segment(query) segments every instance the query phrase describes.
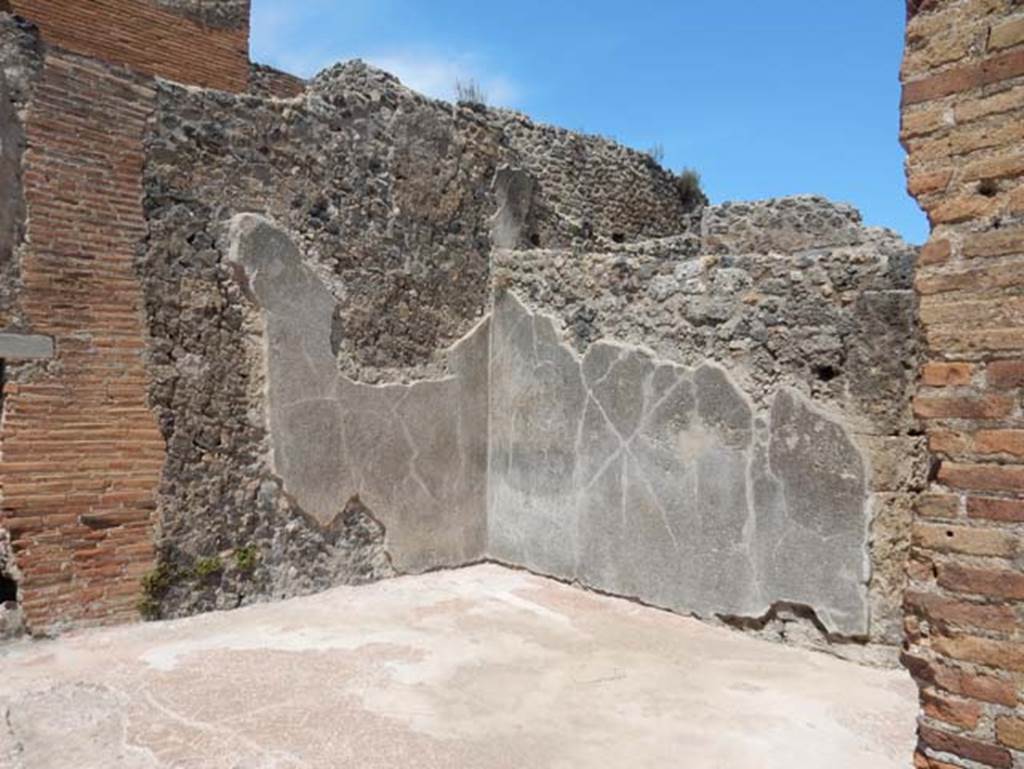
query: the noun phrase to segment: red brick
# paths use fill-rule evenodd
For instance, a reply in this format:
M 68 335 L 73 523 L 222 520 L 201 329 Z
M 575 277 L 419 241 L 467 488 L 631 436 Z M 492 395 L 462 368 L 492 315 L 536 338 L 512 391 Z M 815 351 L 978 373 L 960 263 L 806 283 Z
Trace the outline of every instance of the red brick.
M 954 495 L 940 494 L 924 494 L 917 500 L 916 511 L 919 516 L 931 518 L 941 518 L 950 519 L 958 517 L 960 513 L 960 498 Z
M 1017 523 L 1024 522 L 1024 500 L 1018 500 L 984 497 L 969 497 L 967 501 L 967 514 L 971 518 Z
M 941 329 L 926 328 L 927 342 L 936 349 L 942 349 L 949 353 L 960 355 L 982 353 L 998 353 L 1005 354 L 1012 351 L 1024 351 L 1024 325 L 1016 325 L 1000 328 L 971 328 L 967 319 L 963 328 Z
M 1024 574 L 1005 569 L 986 569 L 970 567 L 953 563 L 940 565 L 938 569 L 938 582 L 942 587 L 954 592 L 1014 600 L 1024 600 Z
M 996 419 L 1010 416 L 1016 405 L 1016 399 L 1006 395 L 988 394 L 979 396 L 931 396 L 919 395 L 914 400 L 914 412 L 917 417 L 924 418 Z
M 951 244 L 949 240 L 933 240 L 925 244 L 921 249 L 918 260 L 918 265 L 928 265 L 939 264 L 947 262 L 951 255 Z
M 982 711 L 980 704 L 974 701 L 946 696 L 933 691 L 922 690 L 920 694 L 921 704 L 925 714 L 932 718 L 972 731 L 978 724 Z
M 943 454 L 950 456 L 972 452 L 973 448 L 972 440 L 969 435 L 954 430 L 938 429 L 928 429 L 928 444 L 930 451 L 934 454 Z
M 985 702 L 1014 707 L 1018 701 L 1015 683 L 1003 677 L 968 672 L 934 659 L 930 659 L 910 653 L 903 653 L 900 658 L 902 663 L 921 686 L 936 686 L 951 693 Z
M 919 273 L 915 281 L 915 288 L 924 296 L 960 291 L 980 292 L 986 290 L 1017 286 L 1024 282 L 1024 263 L 1017 261 L 1003 264 L 980 264 L 972 262 L 966 269 L 940 273 Z
M 932 759 L 919 752 L 915 752 L 914 759 L 914 769 L 961 769 L 963 767 Z
M 151 554 L 153 533 L 149 513 L 163 462 L 163 443 L 147 402 L 148 376 L 139 352 L 145 347 L 141 289 L 133 267 L 134 255 L 146 228 L 142 210 L 142 141 L 153 96 L 151 80 L 51 50 L 37 84 L 26 124 L 27 141 L 23 173 L 28 235 L 22 257 L 22 305 L 32 329 L 56 338 L 59 365 L 50 377 L 23 383 L 5 399 L 4 443 L 0 474 L 4 481 L 4 514 L 15 536 L 13 546 L 23 576 L 22 597 L 30 628 L 42 631 L 56 621 L 69 625 L 126 620 L 140 588 L 138 572 L 126 577 L 128 562 Z M 72 234 L 60 243 L 53 242 L 54 222 L 60 219 Z M 91 190 L 76 196 L 89 205 L 63 205 L 68 190 Z M 108 1 L 75 5 L 74 12 L 87 15 Z M 67 109 L 68 93 L 79 99 L 74 110 Z
M 956 123 L 964 123 L 989 115 L 1006 113 L 1024 107 L 1024 88 L 1018 86 L 981 99 L 972 98 L 964 100 L 957 104 L 954 111 Z M 968 166 L 964 171 L 965 179 L 980 178 L 972 175 L 972 166 Z
M 902 118 L 900 137 L 904 140 L 918 136 L 925 135 L 950 127 L 952 120 L 947 120 L 947 109 L 941 107 L 903 113 Z
M 1024 185 L 1021 185 L 1010 192 L 1007 199 L 1007 210 L 1011 213 L 1020 213 L 1024 212 Z
M 988 364 L 986 373 L 988 382 L 992 387 L 1004 389 L 1016 388 L 1024 385 L 1024 360 L 1005 360 L 995 361 Z
M 939 481 L 951 487 L 971 491 L 996 492 L 1024 492 L 1024 465 L 977 464 L 942 462 L 938 476 Z
M 974 181 L 982 179 L 995 180 L 1017 177 L 1024 174 L 1024 155 L 1014 155 L 987 159 L 972 162 L 965 167 L 961 176 L 962 181 Z
M 1017 554 L 1020 548 L 1019 538 L 1010 532 L 985 528 L 929 523 L 915 523 L 912 534 L 914 544 L 919 547 L 942 552 L 952 552 L 976 555 L 987 555 L 1001 557 L 1012 557 Z
M 933 225 L 946 224 L 955 224 L 974 219 L 979 219 L 994 213 L 999 209 L 999 201 L 995 198 L 978 195 L 962 195 L 951 198 L 942 198 L 933 205 L 927 204 L 927 199 L 922 202 Z
M 99 60 L 127 66 L 138 72 L 185 83 L 239 92 L 247 90 L 249 81 L 248 40 L 248 23 L 236 29 L 219 29 L 206 26 L 183 15 L 158 7 L 155 3 L 124 0 L 90 0 L 86 2 L 69 2 L 65 0 L 12 0 L 14 12 L 38 24 L 45 40 L 61 48 Z
M 952 754 L 975 761 L 995 769 L 1010 769 L 1013 765 L 1013 758 L 1009 751 L 1003 748 L 974 739 L 944 732 L 921 724 L 919 728 L 919 737 L 922 743 L 935 751 Z
M 977 604 L 933 594 L 910 591 L 905 595 L 905 606 L 910 610 L 933 623 L 1006 632 L 1012 632 L 1017 624 L 1017 616 L 1013 609 L 1006 605 Z
M 1007 430 L 979 430 L 974 437 L 975 450 L 981 454 L 1005 454 L 1024 458 L 1024 430 Z
M 970 90 L 1019 76 L 1024 74 L 1024 50 L 1013 50 L 981 61 L 956 67 L 931 76 L 915 80 L 905 84 L 903 89 L 902 104 L 907 106 Z
M 1013 641 L 1004 641 L 968 635 L 959 635 L 954 637 L 939 636 L 932 640 L 933 648 L 941 654 L 953 659 L 974 663 L 1012 672 L 1024 672 L 1024 644 Z
M 970 384 L 974 370 L 973 364 L 962 362 L 933 362 L 924 363 L 921 374 L 922 385 L 931 386 L 961 386 Z
M 948 170 L 944 171 L 926 172 L 914 174 L 908 176 L 907 185 L 907 191 L 911 196 L 915 197 L 941 191 L 947 188 L 953 173 Z
M 1024 229 L 1000 229 L 982 233 L 972 233 L 964 237 L 962 249 L 963 256 L 967 258 L 984 257 L 993 257 L 1024 253 Z
M 995 50 L 1007 48 L 1024 43 L 1024 17 L 1019 17 L 992 25 L 990 32 L 988 46 L 990 50 Z
M 906 571 L 909 578 L 915 581 L 926 581 L 933 578 L 935 569 L 933 562 L 919 553 L 912 553 L 912 557 L 908 559 L 907 564 Z
M 1015 750 L 1024 751 L 1024 719 L 1016 717 L 1002 716 L 996 720 L 996 733 L 998 742 Z

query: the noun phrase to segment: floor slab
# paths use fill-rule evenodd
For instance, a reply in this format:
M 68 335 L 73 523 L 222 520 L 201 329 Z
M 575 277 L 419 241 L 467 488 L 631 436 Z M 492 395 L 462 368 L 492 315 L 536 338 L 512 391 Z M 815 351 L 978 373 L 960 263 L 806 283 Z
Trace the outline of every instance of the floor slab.
M 15 769 L 175 769 L 452 768 L 488 769 L 685 766 L 690 769 L 906 768 L 912 753 L 916 704 L 914 687 L 904 672 L 866 668 L 816 653 L 776 645 L 622 600 L 600 596 L 521 572 L 486 565 L 333 590 L 314 596 L 177 621 L 81 632 L 53 641 L 16 643 L 0 649 L 0 766 Z

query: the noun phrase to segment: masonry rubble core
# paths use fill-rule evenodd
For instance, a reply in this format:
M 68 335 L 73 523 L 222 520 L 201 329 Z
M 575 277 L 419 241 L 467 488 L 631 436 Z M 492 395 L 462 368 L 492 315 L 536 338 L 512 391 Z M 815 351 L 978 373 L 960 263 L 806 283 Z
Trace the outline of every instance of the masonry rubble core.
M 14 0 L 0 17 L 0 227 L 0 355 L 4 361 L 0 463 L 0 585 L 17 585 L 17 600 L 1 604 L 0 633 L 26 628 L 35 636 L 144 617 L 172 618 L 489 559 L 767 637 L 880 664 L 902 661 L 920 685 L 919 769 L 1024 769 L 1022 588 L 1024 335 L 1018 305 L 1024 280 L 1024 5 L 1014 0 L 928 0 L 908 3 L 902 130 L 910 191 L 930 216 L 934 232 L 920 252 L 889 231 L 865 226 L 854 208 L 811 196 L 705 206 L 649 157 L 605 140 L 534 123 L 516 112 L 429 100 L 360 61 L 334 66 L 308 82 L 249 61 L 247 0 Z

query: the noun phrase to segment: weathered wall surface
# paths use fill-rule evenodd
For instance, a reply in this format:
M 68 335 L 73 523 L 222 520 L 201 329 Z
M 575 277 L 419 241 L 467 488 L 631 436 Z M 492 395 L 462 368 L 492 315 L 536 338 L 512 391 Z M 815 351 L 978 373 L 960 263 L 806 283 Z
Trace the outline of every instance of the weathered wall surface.
M 670 608 L 712 616 L 760 617 L 780 602 L 808 606 L 830 633 L 899 643 L 903 573 L 912 499 L 925 482 L 927 467 L 909 406 L 916 352 L 910 279 L 915 252 L 892 233 L 864 228 L 854 210 L 810 197 L 708 208 L 688 234 L 598 253 L 563 251 L 498 251 L 494 279 L 508 294 L 497 304 L 492 345 L 490 555 Z
M 1024 533 L 1024 452 L 1021 405 L 1024 382 L 1024 332 L 1020 312 L 1024 267 L 1024 6 L 1014 0 L 934 0 L 910 3 L 905 55 L 902 136 L 907 153 L 908 186 L 932 221 L 932 237 L 923 250 L 916 280 L 926 353 L 914 408 L 925 423 L 935 471 L 931 490 L 917 507 L 907 600 L 907 664 L 920 685 L 922 707 L 917 766 L 928 769 L 953 767 L 1024 767 L 1024 710 L 1020 703 L 1024 669 L 1022 537 Z
M 494 151 L 486 126 L 471 113 L 457 114 L 403 89 L 384 76 L 354 65 L 322 76 L 300 100 L 280 101 L 163 87 L 150 143 L 145 185 L 150 235 L 139 267 L 146 287 L 151 347 L 152 401 L 169 449 L 160 501 L 161 547 L 170 577 L 155 597 L 163 614 L 182 613 L 259 597 L 287 595 L 394 573 L 388 553 L 413 529 L 403 529 L 385 481 L 416 480 L 401 462 L 419 451 L 415 436 L 410 443 L 394 411 L 414 389 L 417 398 L 450 373 L 446 350 L 481 321 L 487 299 L 486 202 Z M 258 294 L 245 297 L 231 254 L 230 220 L 244 212 L 256 212 L 270 220 L 303 256 L 302 282 L 328 314 L 295 318 L 307 358 L 298 362 L 311 378 L 296 378 L 288 388 L 286 350 L 264 348 L 264 333 L 287 333 L 263 315 Z M 328 400 L 305 407 L 351 423 L 352 439 L 341 446 L 342 432 L 303 434 L 301 401 L 318 388 L 331 388 Z M 242 582 L 226 567 L 196 581 L 197 564 L 230 550 L 259 553 L 258 562 Z M 432 543 L 418 542 L 394 561 L 424 568 Z M 451 564 L 456 551 L 478 552 L 468 531 L 464 542 L 450 542 L 434 565 Z M 375 404 L 375 413 L 345 415 L 340 402 L 358 398 L 360 410 Z M 382 492 L 351 482 L 364 463 L 373 464 L 367 480 Z M 389 447 L 394 465 L 385 467 L 370 460 Z M 346 531 L 333 524 L 339 513 L 351 523 Z M 342 451 L 351 447 L 355 466 L 346 463 Z M 329 476 L 314 473 L 332 463 Z M 429 500 L 436 517 L 439 500 Z

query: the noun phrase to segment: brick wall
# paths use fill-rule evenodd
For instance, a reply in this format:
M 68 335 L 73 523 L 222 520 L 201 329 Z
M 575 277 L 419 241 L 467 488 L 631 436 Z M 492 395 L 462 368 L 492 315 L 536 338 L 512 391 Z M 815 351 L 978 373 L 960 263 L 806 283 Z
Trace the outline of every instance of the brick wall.
M 58 358 L 45 369 L 18 376 L 5 389 L 2 456 L 3 508 L 0 523 L 10 531 L 22 581 L 20 585 L 22 605 L 33 632 L 135 618 L 140 577 L 153 563 L 152 514 L 163 461 L 163 443 L 146 401 L 147 378 L 142 359 L 144 337 L 140 290 L 132 264 L 145 229 L 141 204 L 142 138 L 154 92 L 143 77 L 52 51 L 47 55 L 26 122 L 27 143 L 23 171 L 28 221 L 22 256 L 22 307 L 33 332 L 54 337 Z
M 11 0 L 12 11 L 38 24 L 45 42 L 98 60 L 126 66 L 138 72 L 162 77 L 184 83 L 238 92 L 247 90 L 249 75 L 247 14 L 242 14 L 246 21 L 235 27 L 207 26 L 186 10 L 177 11 L 149 0 Z
M 298 77 L 278 70 L 268 66 L 254 63 L 251 67 L 249 92 L 260 96 L 286 99 L 299 96 L 306 87 L 306 82 Z
M 932 234 L 921 255 L 916 281 L 928 361 L 923 367 L 915 407 L 926 426 L 933 463 L 933 487 L 917 508 L 906 610 L 907 662 L 922 694 L 917 767 L 1024 767 L 1024 711 L 1020 700 L 1024 675 L 1024 420 L 1024 24 L 1024 4 L 1018 0 L 912 0 L 908 4 L 907 46 L 902 75 L 904 83 L 902 137 L 907 153 L 908 188 L 931 218 Z

